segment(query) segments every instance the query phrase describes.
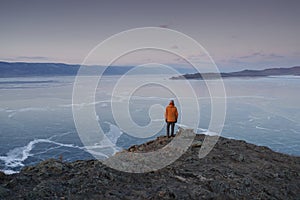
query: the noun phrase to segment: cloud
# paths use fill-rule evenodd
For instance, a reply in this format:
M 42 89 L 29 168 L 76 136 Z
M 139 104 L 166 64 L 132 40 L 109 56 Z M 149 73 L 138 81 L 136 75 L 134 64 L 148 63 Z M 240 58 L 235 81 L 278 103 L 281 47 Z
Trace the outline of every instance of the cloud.
M 239 59 L 250 59 L 261 58 L 270 59 L 279 58 L 283 58 L 286 56 L 276 54 L 274 53 L 267 54 L 260 52 L 255 52 L 249 55 L 246 55 L 238 57 L 236 58 Z
M 17 59 L 15 60 L 22 59 L 37 60 L 50 60 L 50 58 L 49 57 L 39 56 L 19 56 L 14 58 Z
M 17 56 L 15 57 L 1 58 L 1 60 L 12 61 L 48 61 L 53 60 L 49 57 L 41 56 Z
M 176 45 L 174 45 L 169 48 L 173 49 L 178 49 L 180 48 Z
M 204 53 L 200 53 L 198 54 L 192 54 L 188 55 L 185 57 L 179 57 L 179 56 L 173 59 L 173 62 L 177 64 L 191 65 L 188 62 L 190 61 L 191 62 L 200 64 L 198 63 L 206 63 L 210 62 L 209 56 Z
M 246 54 L 242 55 L 229 57 L 227 58 L 223 58 L 216 60 L 217 65 L 222 67 L 222 71 L 236 71 L 244 69 L 263 69 L 273 67 L 288 67 L 295 66 L 299 65 L 299 56 L 297 56 L 289 54 L 280 54 L 269 52 L 267 53 L 260 51 L 249 54 Z
M 251 65 L 259 63 L 266 63 L 264 64 L 271 63 L 276 63 L 284 59 L 287 59 L 287 57 L 283 55 L 281 55 L 274 53 L 269 53 L 255 52 L 253 53 L 248 55 L 238 56 L 231 57 L 230 59 L 225 59 L 221 60 L 221 63 L 229 63 L 237 65 Z
M 159 25 L 158 27 L 165 28 L 169 28 L 169 25 L 167 24 L 161 24 L 163 25 Z
M 300 56 L 300 52 L 293 52 L 292 55 L 297 57 Z

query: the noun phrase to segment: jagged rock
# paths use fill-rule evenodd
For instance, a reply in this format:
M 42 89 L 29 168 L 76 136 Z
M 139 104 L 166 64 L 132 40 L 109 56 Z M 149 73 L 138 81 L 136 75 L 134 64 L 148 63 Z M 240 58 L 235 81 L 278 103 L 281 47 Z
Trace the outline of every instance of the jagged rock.
M 202 145 L 202 141 L 197 141 L 193 142 L 192 146 L 193 148 L 197 147 L 201 147 Z
M 32 173 L 34 172 L 36 176 L 50 176 L 57 175 L 61 174 L 65 169 L 66 171 L 66 165 L 62 162 L 60 160 L 51 159 L 43 161 L 36 166 L 34 168 L 33 166 L 25 167 L 22 171 L 23 173 L 28 174 Z
M 1 199 L 9 195 L 10 194 L 10 190 L 1 186 L 0 187 L 0 199 Z
M 7 178 L 6 177 L 5 173 L 1 171 L 0 172 L 0 180 Z
M 175 175 L 174 177 L 179 180 L 183 182 L 187 182 L 187 179 L 180 176 Z
M 206 157 L 199 159 L 198 154 L 205 136 L 197 134 L 187 151 L 173 163 L 162 169 L 145 173 L 126 173 L 109 168 L 100 161 L 96 160 L 77 161 L 69 163 L 52 159 L 44 161 L 35 166 L 25 167 L 19 174 L 11 175 L 0 174 L 0 199 L 100 199 L 297 199 L 300 195 L 300 157 L 295 157 L 274 152 L 268 148 L 255 146 L 244 141 L 232 140 L 220 137 L 216 145 Z M 125 151 L 120 152 L 115 156 L 137 153 L 149 152 L 164 148 L 173 140 L 180 135 L 186 138 L 193 137 L 192 131 L 180 130 L 175 138 L 159 137 L 155 140 L 139 145 L 135 145 Z M 170 151 L 170 155 L 175 153 Z

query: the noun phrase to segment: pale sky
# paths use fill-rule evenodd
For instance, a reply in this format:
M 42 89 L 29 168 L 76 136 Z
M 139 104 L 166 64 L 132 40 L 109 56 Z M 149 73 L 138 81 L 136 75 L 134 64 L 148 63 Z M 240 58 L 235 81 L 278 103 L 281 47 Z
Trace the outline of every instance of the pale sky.
M 94 1 L 88 0 L 84 1 L 32 0 L 21 1 L 11 0 L 0 0 L 0 60 L 5 61 L 48 62 L 81 63 L 92 48 L 107 38 L 122 31 L 134 28 L 151 26 L 158 27 L 165 27 L 179 31 L 195 39 L 207 50 L 221 71 L 228 71 L 244 69 L 255 69 L 273 67 L 288 67 L 300 65 L 300 1 L 296 0 L 240 0 L 180 1 L 171 0 L 161 1 Z M 140 61 L 132 59 L 132 64 Z

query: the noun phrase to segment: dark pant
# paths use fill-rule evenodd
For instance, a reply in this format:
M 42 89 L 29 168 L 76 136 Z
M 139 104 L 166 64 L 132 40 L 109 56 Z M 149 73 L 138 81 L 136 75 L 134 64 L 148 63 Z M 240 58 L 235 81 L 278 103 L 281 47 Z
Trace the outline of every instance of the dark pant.
M 170 134 L 169 135 L 170 131 L 170 125 L 171 127 L 171 136 L 174 136 L 174 132 L 175 122 L 167 122 L 167 135 L 169 138 Z

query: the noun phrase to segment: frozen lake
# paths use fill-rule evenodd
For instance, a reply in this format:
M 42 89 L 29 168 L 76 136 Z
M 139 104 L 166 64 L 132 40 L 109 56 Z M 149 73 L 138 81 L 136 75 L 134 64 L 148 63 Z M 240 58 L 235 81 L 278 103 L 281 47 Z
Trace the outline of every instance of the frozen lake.
M 94 158 L 85 150 L 75 127 L 72 110 L 72 96 L 74 77 L 39 77 L 17 78 L 0 78 L 0 170 L 10 173 L 20 170 L 24 166 L 33 164 L 49 158 L 58 158 L 62 156 L 64 160 L 69 161 Z M 247 79 L 225 79 L 224 83 L 226 91 L 227 109 L 225 124 L 221 136 L 244 140 L 254 144 L 267 146 L 276 151 L 292 155 L 300 155 L 300 77 L 288 76 L 284 77 L 251 78 Z M 165 133 L 163 114 L 154 117 L 163 127 L 157 134 L 150 137 L 142 138 L 134 137 L 118 128 L 115 122 L 111 108 L 111 93 L 115 84 L 121 77 L 117 76 L 106 76 L 101 81 L 99 86 L 96 90 L 96 97 L 93 105 L 96 109 L 97 119 L 101 127 L 114 146 L 110 149 L 103 149 L 103 154 L 108 155 L 123 148 L 149 140 Z M 140 126 L 146 126 L 150 120 L 148 112 L 152 104 L 166 106 L 170 98 L 177 98 L 173 94 L 160 87 L 154 85 L 141 88 L 131 95 L 129 109 L 132 120 Z M 200 108 L 199 118 L 200 120 L 198 133 L 206 133 L 210 119 L 210 97 L 203 80 L 191 80 L 190 83 L 194 88 Z M 179 89 L 183 90 L 181 80 L 177 80 L 172 83 Z M 74 105 L 76 109 L 81 109 L 88 104 Z M 157 79 L 167 79 L 163 75 Z M 88 83 L 81 87 L 90 87 Z M 123 98 L 130 94 L 123 93 Z M 141 78 L 133 75 L 133 79 Z M 123 99 L 121 94 L 119 101 Z M 192 107 L 190 112 L 194 112 Z M 145 128 L 145 132 L 150 131 Z

